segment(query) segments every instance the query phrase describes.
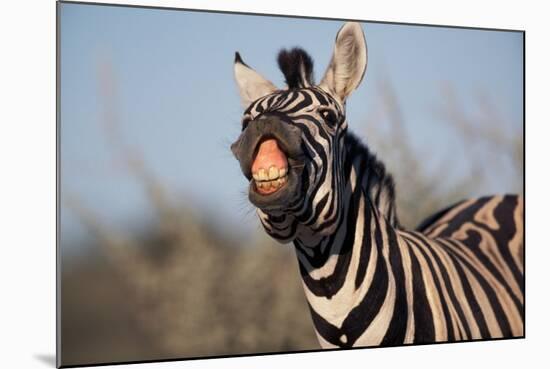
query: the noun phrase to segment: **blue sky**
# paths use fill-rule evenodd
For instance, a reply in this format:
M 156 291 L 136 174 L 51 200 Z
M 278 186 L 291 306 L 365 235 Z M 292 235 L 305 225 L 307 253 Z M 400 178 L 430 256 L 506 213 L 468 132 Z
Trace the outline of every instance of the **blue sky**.
M 244 194 L 246 184 L 228 146 L 238 136 L 241 108 L 232 73 L 234 53 L 238 49 L 246 62 L 279 86 L 283 86 L 283 78 L 276 64 L 276 53 L 283 47 L 302 46 L 314 58 L 316 79 L 320 80 L 330 58 L 335 35 L 343 22 L 336 21 L 100 6 L 61 3 L 61 60 L 61 194 L 77 197 L 103 221 L 117 229 L 125 230 L 152 216 L 151 209 L 141 186 L 123 170 L 107 137 L 102 118 L 105 101 L 100 92 L 99 71 L 101 65 L 110 65 L 116 92 L 109 104 L 115 105 L 121 134 L 128 146 L 141 152 L 149 168 L 172 191 L 174 199 L 222 219 L 228 228 L 246 232 L 258 228 Z M 442 148 L 445 144 L 445 133 L 433 112 L 434 105 L 441 99 L 440 83 L 452 83 L 465 109 L 474 109 L 476 90 L 488 93 L 512 125 L 501 128 L 521 132 L 523 88 L 523 39 L 521 33 L 367 23 L 363 23 L 369 51 L 368 69 L 362 84 L 348 101 L 348 119 L 351 129 L 361 132 L 368 113 L 375 109 L 377 81 L 390 78 L 398 95 L 408 129 L 416 132 L 414 145 L 437 141 Z M 65 241 L 85 235 L 84 229 L 70 210 L 61 205 L 61 232 Z

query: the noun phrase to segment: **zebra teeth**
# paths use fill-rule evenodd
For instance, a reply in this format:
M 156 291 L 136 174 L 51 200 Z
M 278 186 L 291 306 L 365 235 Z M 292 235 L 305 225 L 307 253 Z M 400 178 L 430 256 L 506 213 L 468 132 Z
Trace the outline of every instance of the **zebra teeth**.
M 279 171 L 275 166 L 271 166 L 269 169 L 269 179 L 272 180 L 277 179 L 279 176 Z
M 259 170 L 257 174 L 258 178 L 258 180 L 263 181 L 267 181 L 268 179 L 268 175 L 265 169 L 263 169 L 263 168 Z
M 261 169 L 257 172 L 253 174 L 253 180 L 256 187 L 261 193 L 268 194 L 272 193 L 284 186 L 288 182 L 287 172 L 287 168 L 283 168 L 279 169 L 273 166 L 268 171 Z
M 282 178 L 286 178 L 288 172 L 288 168 L 284 167 L 285 168 L 278 168 L 274 166 L 270 166 L 269 170 L 262 168 L 256 172 L 252 173 L 253 179 L 257 182 L 265 182 L 274 181 Z
M 276 189 L 280 187 L 281 187 L 282 183 L 281 184 L 280 179 L 276 179 L 278 180 L 273 180 L 269 182 L 267 182 L 270 186 L 272 188 Z

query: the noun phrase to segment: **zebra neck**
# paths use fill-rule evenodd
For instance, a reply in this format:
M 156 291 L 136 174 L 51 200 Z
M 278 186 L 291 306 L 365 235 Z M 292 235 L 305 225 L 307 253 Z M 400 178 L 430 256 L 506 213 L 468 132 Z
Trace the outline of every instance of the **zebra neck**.
M 346 138 L 346 146 L 347 150 L 346 155 L 348 161 L 347 165 L 355 169 L 358 184 L 367 195 L 373 206 L 377 209 L 379 214 L 383 217 L 395 228 L 400 228 L 396 210 L 395 197 L 395 186 L 393 178 L 391 174 L 387 172 L 385 166 L 353 133 L 347 133 Z
M 323 347 L 351 347 L 357 342 L 379 344 L 384 338 L 394 314 L 396 296 L 405 292 L 397 290 L 395 280 L 390 264 L 390 257 L 395 250 L 391 251 L 389 247 L 395 240 L 387 240 L 396 237 L 393 227 L 381 216 L 363 191 L 359 190 L 354 194 L 345 222 L 341 229 L 343 232 L 335 237 L 334 243 L 330 245 L 329 255 L 321 267 L 315 267 L 297 250 L 304 289 L 318 336 Z M 401 310 L 402 321 L 407 321 L 407 309 Z M 402 332 L 394 332 L 399 335 L 405 334 L 404 327 Z
M 394 279 L 389 265 L 391 254 L 389 247 L 388 237 L 395 238 L 398 224 L 393 203 L 393 182 L 381 165 L 364 147 L 351 146 L 347 154 L 346 172 L 348 180 L 343 196 L 343 212 L 337 230 L 331 235 L 319 239 L 317 247 L 307 249 L 298 238 L 295 243 L 305 292 L 320 341 L 325 347 L 340 346 L 352 346 L 357 340 L 373 342 L 377 342 L 380 333 L 391 318 L 393 312 L 396 290 Z M 374 316 L 379 318 L 373 322 Z
M 302 229 L 294 241 L 302 265 L 307 266 L 307 270 L 320 268 L 328 262 L 331 255 L 342 255 L 347 254 L 352 250 L 357 227 L 358 211 L 361 201 L 364 201 L 377 217 L 383 218 L 387 224 L 396 229 L 400 228 L 396 213 L 394 194 L 394 184 L 392 176 L 386 172 L 384 165 L 364 146 L 356 136 L 351 133 L 346 133 L 344 140 L 345 151 L 342 156 L 343 162 L 341 169 L 343 173 L 342 184 L 343 190 L 338 195 L 339 213 L 336 230 L 330 236 L 322 236 L 313 230 Z

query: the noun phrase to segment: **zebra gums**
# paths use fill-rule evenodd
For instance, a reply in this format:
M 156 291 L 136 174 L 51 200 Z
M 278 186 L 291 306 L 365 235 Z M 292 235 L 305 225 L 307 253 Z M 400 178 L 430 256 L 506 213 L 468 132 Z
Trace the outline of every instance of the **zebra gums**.
M 391 345 L 523 336 L 523 199 L 518 196 L 495 196 L 463 201 L 436 214 L 414 231 L 405 230 L 399 224 L 396 212 L 393 180 L 384 167 L 358 138 L 348 131 L 344 108 L 346 99 L 362 80 L 367 65 L 367 50 L 363 31 L 358 23 L 346 23 L 338 32 L 331 61 L 320 84 L 315 85 L 312 79 L 313 62 L 306 52 L 298 48 L 279 52 L 278 62 L 288 85 L 287 89 L 279 89 L 243 62 L 239 54 L 235 56 L 234 73 L 245 109 L 242 124 L 242 132 L 231 148 L 249 182 L 249 199 L 256 208 L 262 225 L 270 236 L 283 243 L 294 242 L 303 284 L 319 343 L 323 348 Z

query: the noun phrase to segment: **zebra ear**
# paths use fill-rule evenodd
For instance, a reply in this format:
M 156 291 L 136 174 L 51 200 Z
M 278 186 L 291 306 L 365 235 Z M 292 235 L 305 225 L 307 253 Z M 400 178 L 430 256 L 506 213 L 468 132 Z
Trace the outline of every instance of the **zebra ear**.
M 236 52 L 235 55 L 234 70 L 234 74 L 239 90 L 243 106 L 247 107 L 254 101 L 261 97 L 276 91 L 277 89 L 272 83 L 244 63 L 238 52 Z
M 367 47 L 363 31 L 359 23 L 351 22 L 347 22 L 338 32 L 331 61 L 319 86 L 326 91 L 335 95 L 339 98 L 342 103 L 359 85 L 364 75 L 367 64 Z

